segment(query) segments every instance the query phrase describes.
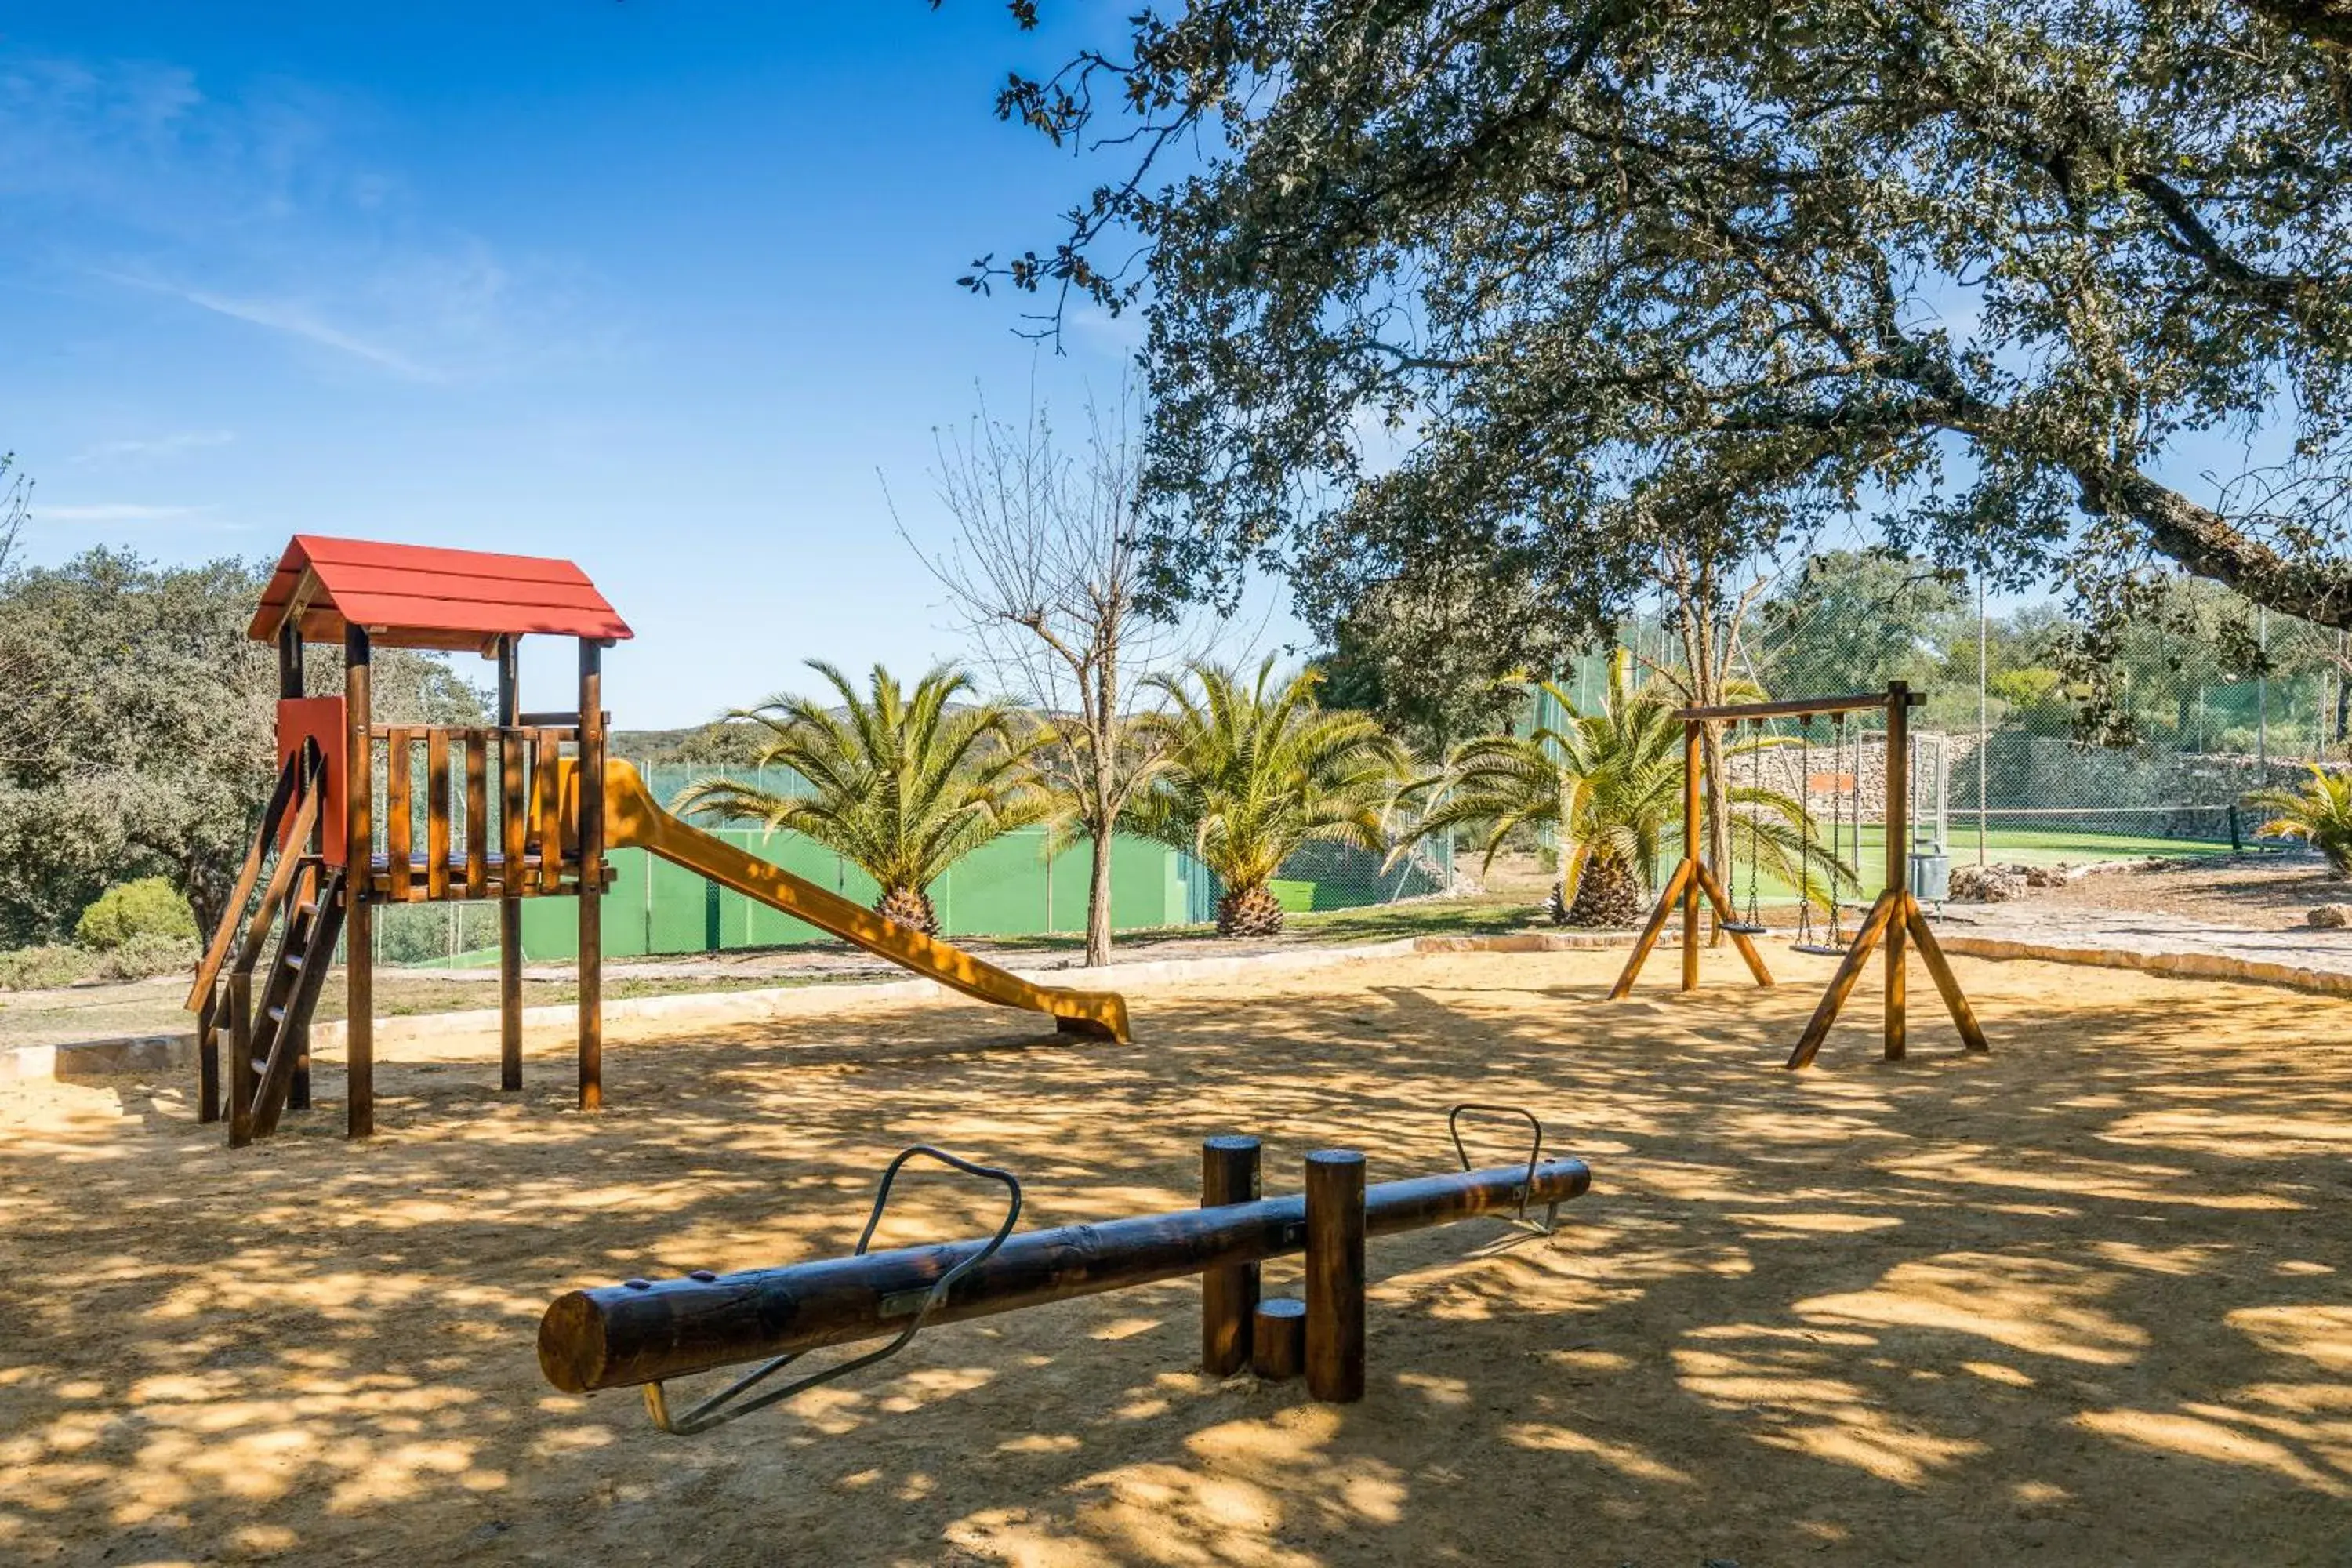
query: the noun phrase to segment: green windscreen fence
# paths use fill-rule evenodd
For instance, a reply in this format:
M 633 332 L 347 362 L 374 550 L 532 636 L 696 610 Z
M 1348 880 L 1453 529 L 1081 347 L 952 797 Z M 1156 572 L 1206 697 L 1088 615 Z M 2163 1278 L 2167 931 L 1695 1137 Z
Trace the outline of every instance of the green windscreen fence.
M 638 848 L 611 853 L 614 880 L 601 910 L 606 957 L 679 956 L 830 941 L 822 931 Z M 1085 931 L 1092 847 L 1081 840 L 1048 855 L 1049 834 L 1035 827 L 1006 835 L 960 860 L 929 889 L 947 939 L 1073 936 Z M 1300 912 L 1381 903 L 1443 891 L 1453 884 L 1452 845 L 1433 841 L 1396 858 L 1339 846 L 1311 846 L 1286 862 L 1274 889 L 1286 909 Z M 1131 931 L 1201 925 L 1213 921 L 1222 890 L 1212 872 L 1188 853 L 1154 841 L 1120 836 L 1113 841 L 1112 913 L 1115 930 Z M 495 963 L 497 920 L 494 903 L 383 905 L 375 923 L 379 961 L 394 964 L 464 967 Z M 822 887 L 869 906 L 879 892 L 872 879 L 839 856 L 797 835 L 749 826 L 698 824 L 703 830 Z M 562 963 L 577 956 L 577 906 L 570 898 L 525 900 L 521 929 L 527 960 Z M 703 772 L 663 766 L 641 769 L 656 799 L 666 805 Z M 779 794 L 804 787 L 795 774 L 772 770 L 737 774 Z
M 828 940 L 818 930 L 640 849 L 614 851 L 614 880 L 602 908 L 604 951 L 610 957 L 711 952 Z M 961 860 L 929 889 L 946 938 L 1035 936 L 1084 931 L 1091 850 L 1082 843 L 1046 858 L 1044 830 L 1009 834 Z M 1214 917 L 1213 879 L 1190 857 L 1150 841 L 1122 838 L 1114 841 L 1113 921 L 1118 930 L 1140 930 L 1197 923 Z M 840 858 L 796 836 L 729 827 L 714 835 L 828 889 L 869 906 L 879 893 L 872 879 Z M 576 957 L 577 910 L 570 900 L 527 900 L 522 910 L 525 952 L 534 961 Z

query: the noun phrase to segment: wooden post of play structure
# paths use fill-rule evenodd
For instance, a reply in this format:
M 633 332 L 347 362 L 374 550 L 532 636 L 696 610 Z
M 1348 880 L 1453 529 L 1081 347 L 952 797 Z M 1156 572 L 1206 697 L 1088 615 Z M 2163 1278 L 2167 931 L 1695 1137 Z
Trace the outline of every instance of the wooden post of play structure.
M 499 911 L 499 930 L 500 1089 L 519 1091 L 522 1087 L 522 974 L 521 906 L 519 896 L 523 873 L 520 828 L 521 794 L 518 638 L 511 633 L 499 636 L 497 646 L 498 683 L 497 721 L 499 730 L 502 862 Z
M 601 902 L 603 863 L 604 746 L 601 693 L 601 642 L 584 637 L 579 640 L 579 673 L 577 832 L 579 850 L 578 992 L 579 1108 L 583 1110 L 601 1110 L 604 1099 L 601 1076 Z
M 1285 1381 L 1298 1376 L 1303 1369 L 1305 1303 L 1297 1298 L 1279 1298 L 1260 1301 L 1253 1316 L 1250 1366 L 1255 1375 L 1265 1381 Z
M 1897 915 L 1906 913 L 1909 900 L 1909 776 L 1908 719 L 1910 698 L 1906 681 L 1890 682 L 1885 722 L 1885 888 L 1902 889 Z M 1902 1060 L 1906 1055 L 1906 920 L 1893 917 L 1886 927 L 1883 1050 L 1885 1060 Z
M 1684 858 L 1695 865 L 1702 859 L 1702 725 L 1686 721 L 1684 727 Z M 1686 993 L 1698 990 L 1700 963 L 1700 911 L 1701 886 L 1696 874 L 1683 879 L 1682 990 Z
M 1366 1385 L 1366 1249 L 1365 1159 L 1360 1152 L 1331 1150 L 1307 1154 L 1305 1173 L 1306 1244 L 1306 1375 L 1310 1396 L 1331 1404 L 1361 1400 Z
M 346 811 L 345 939 L 347 979 L 346 1058 L 347 1067 L 347 1137 L 367 1137 L 373 1133 L 373 913 L 369 887 L 373 858 L 373 737 L 371 680 L 372 648 L 368 631 L 358 626 L 348 626 L 345 636 Z
M 1202 1298 L 1202 1359 L 1204 1371 L 1218 1378 L 1232 1375 L 1251 1361 L 1253 1342 L 1252 1327 L 1260 1292 L 1260 1265 L 1254 1261 L 1203 1270 Z M 1202 1208 L 1255 1202 L 1259 1196 L 1260 1140 L 1244 1136 L 1218 1136 L 1202 1141 Z

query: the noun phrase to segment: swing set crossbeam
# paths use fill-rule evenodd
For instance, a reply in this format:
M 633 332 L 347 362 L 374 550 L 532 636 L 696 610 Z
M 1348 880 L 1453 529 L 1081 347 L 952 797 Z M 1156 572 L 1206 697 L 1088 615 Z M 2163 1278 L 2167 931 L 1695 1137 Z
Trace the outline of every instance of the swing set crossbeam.
M 1671 875 L 1608 998 L 1628 997 L 1647 959 L 1678 909 L 1683 920 L 1681 990 L 1698 989 L 1702 901 L 1714 909 L 1718 931 L 1731 938 L 1759 988 L 1771 988 L 1773 981 L 1733 910 L 1731 900 L 1702 853 L 1702 735 L 1707 723 L 1882 710 L 1885 713 L 1885 881 L 1785 1066 L 1792 1070 L 1811 1066 L 1873 952 L 1885 950 L 1884 1055 L 1890 1061 L 1905 1058 L 1907 1041 L 1906 956 L 1915 944 L 1969 1052 L 1989 1050 L 1985 1036 L 1909 885 L 1909 710 L 1925 698 L 1899 680 L 1878 693 L 1679 710 L 1675 716 L 1685 724 L 1685 856 Z
M 1887 709 L 1893 700 L 1888 691 L 1680 709 L 1673 716 L 1684 723 L 1756 721 L 1778 718 L 1810 717 Z M 1901 700 L 1906 707 L 1921 705 L 1927 700 L 1924 693 L 1906 691 Z

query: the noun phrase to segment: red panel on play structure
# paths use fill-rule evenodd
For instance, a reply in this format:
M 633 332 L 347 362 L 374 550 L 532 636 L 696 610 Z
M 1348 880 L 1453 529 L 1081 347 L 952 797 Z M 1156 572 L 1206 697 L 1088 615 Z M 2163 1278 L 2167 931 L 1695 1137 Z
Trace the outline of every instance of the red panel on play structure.
M 272 640 L 297 606 L 304 641 L 338 643 L 351 625 L 365 628 L 379 646 L 489 651 L 502 635 L 550 634 L 603 640 L 628 638 L 632 631 L 577 565 L 563 560 L 299 535 L 290 542 L 265 592 L 248 633 L 256 640 Z
M 347 821 L 345 703 L 341 696 L 280 700 L 278 706 L 278 758 L 280 768 L 306 740 L 315 742 L 325 762 L 324 794 L 320 814 L 323 858 L 329 866 L 341 866 L 345 862 Z M 289 811 L 283 834 L 290 834 L 294 812 Z

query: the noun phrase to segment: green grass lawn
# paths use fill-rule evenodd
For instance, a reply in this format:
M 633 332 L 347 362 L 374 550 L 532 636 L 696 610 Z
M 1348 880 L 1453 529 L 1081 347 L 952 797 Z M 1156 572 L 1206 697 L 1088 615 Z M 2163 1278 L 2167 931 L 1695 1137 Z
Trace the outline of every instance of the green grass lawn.
M 1987 831 L 1984 847 L 1985 863 L 2036 866 L 2068 865 L 2151 857 L 2222 856 L 2232 852 L 2228 843 L 2139 834 L 2087 832 L 2074 827 L 1993 827 Z M 1885 834 L 1881 826 L 1864 826 L 1857 846 L 1851 830 L 1839 838 L 1844 858 L 1858 868 L 1867 893 L 1876 890 L 1883 866 Z M 1978 841 L 1973 826 L 1955 824 L 1952 839 L 1945 847 L 1954 868 L 1978 863 Z M 1768 875 L 1762 879 L 1759 900 L 1767 903 L 1794 902 L 1794 890 Z M 1744 903 L 1748 897 L 1747 868 L 1743 861 L 1726 880 L 1736 902 Z M 1843 892 L 1848 900 L 1857 897 L 1850 884 Z
M 1986 834 L 1988 861 L 2033 864 L 2069 863 L 2152 856 L 2198 856 L 2231 853 L 2229 843 L 2125 833 L 2089 833 L 2071 828 L 1993 827 Z M 1955 828 L 1948 850 L 1956 864 L 1975 862 L 1977 838 L 1973 828 Z M 1884 842 L 1875 836 L 1865 834 L 1865 842 Z

